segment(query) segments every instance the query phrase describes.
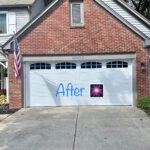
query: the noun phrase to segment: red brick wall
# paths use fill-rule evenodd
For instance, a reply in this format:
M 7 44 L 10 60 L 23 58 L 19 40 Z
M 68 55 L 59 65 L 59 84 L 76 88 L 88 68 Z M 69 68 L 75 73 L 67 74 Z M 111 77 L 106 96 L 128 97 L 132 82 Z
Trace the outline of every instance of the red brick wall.
M 20 47 L 22 55 L 39 54 L 49 54 L 53 55 L 60 54 L 89 54 L 116 53 L 125 53 L 132 52 L 136 53 L 137 59 L 136 69 L 137 71 L 137 87 L 138 97 L 148 95 L 149 91 L 148 82 L 148 54 L 147 49 L 143 49 L 143 40 L 124 25 L 119 21 L 98 5 L 92 0 L 84 0 L 84 10 L 85 26 L 81 28 L 71 28 L 69 20 L 69 5 L 68 0 L 63 0 L 61 4 L 57 5 L 56 9 L 50 11 L 38 22 L 27 32 L 19 40 Z M 13 68 L 13 58 L 10 54 L 9 59 L 9 73 L 10 81 L 9 79 L 10 95 L 10 107 L 21 107 L 21 81 L 16 81 L 14 77 Z M 142 74 L 140 67 L 140 62 L 144 62 L 146 65 L 146 72 Z
M 8 75 L 9 81 L 9 104 L 10 108 L 20 108 L 22 106 L 21 99 L 22 101 L 21 96 L 21 80 L 19 79 L 15 79 L 14 66 L 14 58 L 13 54 L 9 54 L 8 59 L 9 61 L 8 62 L 9 66 L 8 71 L 9 71 Z

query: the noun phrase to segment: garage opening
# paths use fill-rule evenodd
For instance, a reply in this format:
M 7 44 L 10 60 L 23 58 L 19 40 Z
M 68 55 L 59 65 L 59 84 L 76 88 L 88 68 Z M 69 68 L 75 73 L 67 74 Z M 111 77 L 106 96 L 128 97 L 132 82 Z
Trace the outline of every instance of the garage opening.
M 27 76 L 26 85 L 26 106 L 30 107 L 33 106 L 65 106 L 88 105 L 133 105 L 133 72 L 132 74 L 133 67 L 132 60 L 122 60 L 124 61 L 116 60 L 111 61 L 109 60 L 96 61 L 90 60 L 92 61 L 64 61 L 60 62 L 54 61 L 56 62 L 40 62 L 30 63 L 26 65 Z

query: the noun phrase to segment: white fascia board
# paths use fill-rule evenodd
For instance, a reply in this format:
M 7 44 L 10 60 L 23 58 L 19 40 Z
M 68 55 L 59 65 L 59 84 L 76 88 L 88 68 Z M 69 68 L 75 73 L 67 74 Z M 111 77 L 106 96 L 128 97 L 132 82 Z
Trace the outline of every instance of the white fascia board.
M 130 59 L 134 59 L 136 58 L 136 54 L 105 54 L 101 55 L 80 55 L 64 56 L 23 56 L 23 62 L 45 62 L 49 61 L 54 62 L 58 61 L 56 62 L 63 61 L 78 61 L 83 60 L 81 61 L 92 60 L 114 60 L 118 59 L 116 60 Z

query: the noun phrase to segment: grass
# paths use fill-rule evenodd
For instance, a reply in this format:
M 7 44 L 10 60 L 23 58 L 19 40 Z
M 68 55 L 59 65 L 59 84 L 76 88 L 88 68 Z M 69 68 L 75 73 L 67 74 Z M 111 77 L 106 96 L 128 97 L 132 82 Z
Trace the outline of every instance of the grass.
M 147 97 L 142 97 L 138 99 L 137 107 L 142 109 L 143 110 L 149 115 L 150 115 L 150 96 L 145 96 Z

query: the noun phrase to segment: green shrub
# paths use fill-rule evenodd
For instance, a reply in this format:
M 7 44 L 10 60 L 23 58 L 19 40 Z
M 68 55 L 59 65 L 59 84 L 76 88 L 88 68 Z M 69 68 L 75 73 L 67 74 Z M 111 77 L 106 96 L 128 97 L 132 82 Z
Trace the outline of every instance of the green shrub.
M 150 96 L 146 96 L 148 97 L 143 97 L 138 99 L 137 106 L 138 107 L 146 110 L 150 110 Z

